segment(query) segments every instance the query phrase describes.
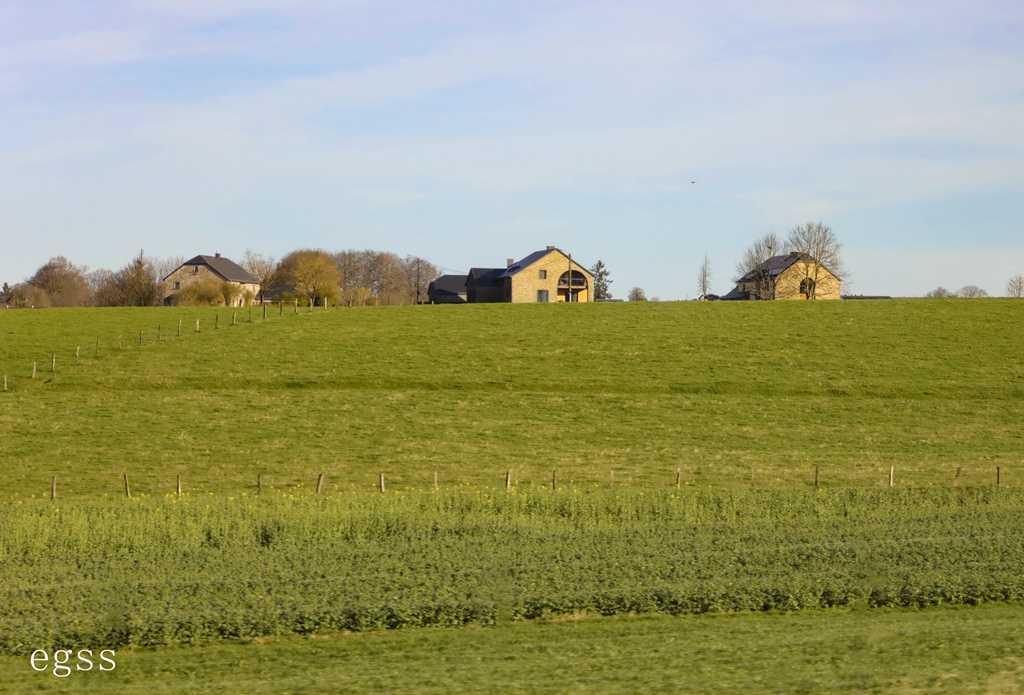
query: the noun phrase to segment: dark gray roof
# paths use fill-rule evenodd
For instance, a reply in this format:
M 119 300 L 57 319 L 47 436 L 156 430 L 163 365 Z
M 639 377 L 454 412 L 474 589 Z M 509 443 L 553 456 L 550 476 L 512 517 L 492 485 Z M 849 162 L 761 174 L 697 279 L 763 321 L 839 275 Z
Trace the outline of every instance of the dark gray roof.
M 505 268 L 471 268 L 467 280 L 467 284 L 470 277 L 474 279 L 476 286 L 498 285 L 501 284 L 501 280 L 506 270 Z
M 799 260 L 804 256 L 810 261 L 812 257 L 796 252 L 785 255 L 773 256 L 764 261 L 740 278 L 738 282 L 745 282 L 754 280 L 758 276 L 762 276 L 776 277 Z
M 740 291 L 738 287 L 735 287 L 727 293 L 719 297 L 720 300 L 746 300 L 750 298 L 749 293 Z
M 510 277 L 547 255 L 560 250 L 552 248 L 534 252 L 506 268 L 502 273 L 502 277 Z
M 243 268 L 229 259 L 219 256 L 199 255 L 181 264 L 178 269 L 187 266 L 205 265 L 225 280 L 232 282 L 258 284 L 258 280 Z
M 449 274 L 440 276 L 430 283 L 429 292 L 441 292 L 457 294 L 466 294 L 466 287 L 467 275 L 458 275 Z

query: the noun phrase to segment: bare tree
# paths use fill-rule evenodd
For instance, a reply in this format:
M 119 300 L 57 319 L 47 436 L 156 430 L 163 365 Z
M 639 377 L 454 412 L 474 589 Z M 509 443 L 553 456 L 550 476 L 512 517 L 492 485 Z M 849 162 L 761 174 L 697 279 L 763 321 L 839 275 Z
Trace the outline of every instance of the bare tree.
M 767 261 L 774 256 L 783 252 L 782 243 L 774 232 L 768 232 L 760 237 L 756 238 L 744 252 L 737 264 L 735 282 L 739 283 L 743 282 L 750 283 L 750 290 L 755 299 L 774 299 L 774 277 L 771 271 L 771 266 Z
M 426 301 L 429 284 L 440 275 L 440 271 L 437 267 L 425 260 L 415 256 L 407 255 L 401 263 L 403 268 L 406 282 L 409 289 L 409 301 L 419 304 Z
M 149 306 L 160 304 L 162 284 L 157 281 L 155 268 L 151 260 L 145 257 L 141 250 L 138 256 L 117 272 L 100 271 L 90 276 L 90 281 L 95 283 L 96 303 L 102 306 Z
M 708 295 L 711 276 L 710 263 L 707 255 L 705 255 L 698 274 L 698 288 L 700 293 L 699 300 L 706 300 Z
M 75 306 L 86 306 L 92 303 L 92 291 L 86 278 L 88 270 L 86 266 L 75 266 L 64 256 L 58 256 L 52 258 L 37 270 L 27 282 L 45 291 L 48 296 L 52 306 L 62 307 Z
M 241 260 L 241 266 L 256 279 L 259 286 L 258 298 L 261 304 L 264 300 L 266 292 L 279 280 L 279 268 L 276 259 L 272 256 L 265 256 L 246 248 Z
M 990 296 L 985 290 L 975 285 L 967 285 L 957 290 L 956 295 L 957 297 L 966 298 L 982 298 Z
M 279 267 L 281 280 L 293 286 L 296 292 L 312 303 L 319 303 L 325 299 L 337 300 L 339 293 L 339 274 L 332 255 L 322 250 L 305 249 L 291 252 L 282 259 Z
M 842 244 L 832 229 L 820 222 L 810 222 L 795 227 L 788 233 L 787 246 L 791 252 L 797 252 L 805 256 L 800 267 L 804 270 L 805 279 L 810 280 L 807 284 L 807 299 L 814 299 L 817 285 L 823 268 L 830 272 L 841 281 L 846 279 L 847 275 L 841 256 Z
M 9 291 L 10 295 L 8 304 L 12 307 L 17 308 L 47 308 L 52 306 L 52 302 L 50 297 L 46 290 L 41 287 L 40 287 L 27 282 L 14 285 Z
M 1011 277 L 1006 284 L 1006 295 L 1009 297 L 1020 298 L 1024 297 L 1024 275 L 1018 274 Z
M 925 297 L 930 298 L 949 298 L 957 296 L 955 293 L 945 288 L 945 287 L 940 286 L 926 293 Z
M 648 301 L 645 293 L 643 289 L 639 287 L 634 287 L 629 290 L 627 297 L 628 301 L 634 302 L 635 301 L 640 301 L 644 302 Z

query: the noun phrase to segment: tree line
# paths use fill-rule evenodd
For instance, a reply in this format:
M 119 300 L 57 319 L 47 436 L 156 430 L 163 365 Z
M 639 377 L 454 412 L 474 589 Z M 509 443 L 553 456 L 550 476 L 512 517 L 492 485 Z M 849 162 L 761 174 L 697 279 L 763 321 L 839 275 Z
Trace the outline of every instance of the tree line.
M 270 300 L 324 302 L 353 306 L 410 304 L 426 301 L 428 285 L 442 273 L 439 267 L 419 257 L 372 250 L 350 250 L 331 252 L 320 249 L 302 249 L 291 252 L 279 259 L 247 249 L 238 263 L 256 279 L 259 289 L 250 299 L 257 301 Z M 167 295 L 164 279 L 185 262 L 182 256 L 159 258 L 140 253 L 117 271 L 105 269 L 90 270 L 87 266 L 77 265 L 64 256 L 54 256 L 25 281 L 12 285 L 5 282 L 0 289 L 0 305 L 19 308 L 114 306 L 153 306 L 162 304 Z M 178 305 L 224 305 L 237 297 L 237 286 L 212 279 L 186 287 L 174 300 Z

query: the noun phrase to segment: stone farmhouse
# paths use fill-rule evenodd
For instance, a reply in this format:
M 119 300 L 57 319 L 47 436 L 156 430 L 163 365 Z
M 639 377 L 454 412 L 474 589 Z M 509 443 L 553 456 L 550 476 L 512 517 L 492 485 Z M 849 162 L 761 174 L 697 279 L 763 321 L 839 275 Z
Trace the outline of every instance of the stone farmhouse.
M 735 288 L 720 298 L 724 300 L 741 300 L 764 299 L 786 300 L 841 299 L 841 281 L 831 271 L 808 254 L 794 252 L 786 255 L 772 256 L 739 279 Z
M 176 294 L 189 285 L 210 280 L 225 282 L 238 286 L 238 291 L 233 302 L 233 306 L 243 306 L 247 302 L 252 302 L 252 298 L 259 293 L 259 281 L 242 267 L 230 260 L 221 256 L 219 252 L 213 256 L 199 255 L 185 262 L 164 278 L 164 304 L 172 304 Z
M 427 296 L 432 303 L 509 303 L 582 302 L 592 301 L 593 275 L 584 267 L 572 260 L 571 256 L 553 246 L 548 246 L 545 250 L 537 251 L 518 261 L 509 258 L 505 268 L 472 268 L 467 276 L 453 275 L 442 276 L 432 284 Z

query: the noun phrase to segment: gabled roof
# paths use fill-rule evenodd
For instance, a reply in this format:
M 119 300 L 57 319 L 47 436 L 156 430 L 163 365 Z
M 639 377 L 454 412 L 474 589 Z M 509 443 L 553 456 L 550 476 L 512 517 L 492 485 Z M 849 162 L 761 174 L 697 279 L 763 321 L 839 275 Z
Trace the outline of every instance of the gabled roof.
M 728 301 L 735 300 L 746 300 L 750 299 L 750 292 L 741 292 L 737 286 L 727 293 L 719 297 L 720 300 Z
M 471 278 L 477 286 L 481 286 L 496 285 L 500 284 L 506 269 L 502 268 L 471 268 L 466 280 L 467 284 Z
M 247 284 L 258 284 L 259 281 L 243 268 L 229 259 L 219 256 L 199 255 L 187 261 L 177 268 L 171 274 L 183 267 L 190 266 L 205 265 L 226 281 Z
M 795 252 L 785 255 L 773 256 L 764 261 L 740 278 L 737 282 L 747 282 L 755 280 L 758 277 L 776 277 L 782 273 L 797 262 L 804 261 L 814 263 L 815 259 L 807 254 Z
M 459 275 L 447 274 L 438 277 L 430 283 L 430 291 L 457 294 L 466 294 L 466 289 L 467 275 Z
M 550 248 L 534 252 L 506 268 L 501 275 L 502 278 L 511 277 L 539 260 L 552 253 L 559 253 L 568 258 L 572 257 L 557 248 Z M 580 266 L 583 272 L 590 273 L 586 269 Z

